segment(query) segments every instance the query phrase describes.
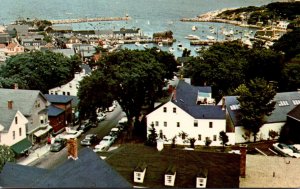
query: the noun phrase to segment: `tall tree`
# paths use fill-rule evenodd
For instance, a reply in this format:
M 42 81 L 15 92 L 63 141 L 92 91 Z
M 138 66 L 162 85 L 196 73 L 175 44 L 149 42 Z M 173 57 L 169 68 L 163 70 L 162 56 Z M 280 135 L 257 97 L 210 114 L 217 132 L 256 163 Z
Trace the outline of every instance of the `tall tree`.
M 268 83 L 268 82 L 260 78 L 256 78 L 250 81 L 248 85 L 239 88 L 235 91 L 236 95 L 240 96 L 236 99 L 239 101 L 240 107 L 241 119 L 241 123 L 244 127 L 246 129 L 253 134 L 254 138 L 254 142 L 256 142 L 257 133 L 258 133 L 261 127 L 265 122 L 265 118 L 270 115 L 274 109 L 276 103 L 273 99 L 276 94 L 275 88 L 272 83 Z
M 80 84 L 78 95 L 80 100 L 79 105 L 80 114 L 83 116 L 89 116 L 90 112 L 94 113 L 97 108 L 105 108 L 111 105 L 112 100 L 117 100 L 120 105 L 127 116 L 129 123 L 129 128 L 131 128 L 132 118 L 134 117 L 138 119 L 143 106 L 146 105 L 151 105 L 159 96 L 161 89 L 164 85 L 164 79 L 170 77 L 165 69 L 171 66 L 166 64 L 165 60 L 169 60 L 168 55 L 166 55 L 147 50 L 133 50 L 125 49 L 104 56 L 97 64 L 98 70 L 92 72 L 91 76 L 84 78 Z M 174 67 L 176 67 L 176 62 L 173 61 Z
M 4 145 L 0 145 L 0 173 L 2 169 L 6 162 L 15 162 L 15 155 L 13 151 L 11 150 L 9 146 Z
M 0 67 L 0 77 L 8 80 L 13 82 L 18 81 L 20 88 L 36 90 L 40 90 L 44 93 L 47 93 L 49 89 L 62 85 L 73 79 L 75 71 L 77 71 L 79 67 L 80 61 L 75 57 L 69 58 L 60 53 L 56 53 L 49 51 L 42 52 L 40 51 L 31 51 L 33 52 L 25 53 L 13 56 L 7 60 L 5 65 Z M 13 83 L 3 82 L 5 83 L 1 83 L 3 87 L 11 88 Z

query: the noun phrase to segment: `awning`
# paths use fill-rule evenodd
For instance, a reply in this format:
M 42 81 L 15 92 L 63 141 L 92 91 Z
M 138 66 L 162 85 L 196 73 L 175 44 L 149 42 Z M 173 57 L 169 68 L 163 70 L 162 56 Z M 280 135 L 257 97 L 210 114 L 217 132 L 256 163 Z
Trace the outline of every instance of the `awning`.
M 24 139 L 10 147 L 16 154 L 22 154 L 24 153 L 32 147 L 32 143 L 26 138 Z
M 34 135 L 37 137 L 39 137 L 46 133 L 53 128 L 51 127 L 53 126 L 48 125 L 45 129 L 41 129 L 35 132 Z

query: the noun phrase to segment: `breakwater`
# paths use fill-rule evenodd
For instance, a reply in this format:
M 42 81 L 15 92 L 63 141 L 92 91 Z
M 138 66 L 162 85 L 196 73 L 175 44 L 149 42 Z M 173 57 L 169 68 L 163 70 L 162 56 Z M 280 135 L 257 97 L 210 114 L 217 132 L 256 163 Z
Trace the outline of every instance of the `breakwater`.
M 71 19 L 54 20 L 50 20 L 51 23 L 54 24 L 63 24 L 76 23 L 87 22 L 91 22 L 108 21 L 126 21 L 131 19 L 131 17 L 127 16 L 123 17 L 105 17 L 91 18 L 87 18 Z

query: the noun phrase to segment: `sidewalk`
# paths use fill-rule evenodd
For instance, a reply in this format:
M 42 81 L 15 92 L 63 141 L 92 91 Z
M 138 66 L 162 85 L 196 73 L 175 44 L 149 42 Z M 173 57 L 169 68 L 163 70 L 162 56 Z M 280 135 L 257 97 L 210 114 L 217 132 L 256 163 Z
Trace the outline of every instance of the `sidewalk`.
M 43 146 L 39 148 L 38 148 L 29 154 L 29 156 L 25 157 L 23 157 L 17 160 L 17 164 L 26 165 L 28 165 L 34 161 L 42 157 L 47 154 L 50 150 L 50 146 L 51 145 L 47 144 Z

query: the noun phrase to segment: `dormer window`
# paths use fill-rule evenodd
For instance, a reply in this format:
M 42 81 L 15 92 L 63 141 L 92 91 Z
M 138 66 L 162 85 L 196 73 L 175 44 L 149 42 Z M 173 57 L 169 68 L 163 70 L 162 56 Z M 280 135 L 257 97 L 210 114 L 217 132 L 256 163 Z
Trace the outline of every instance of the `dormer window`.
M 134 182 L 139 183 L 143 183 L 146 171 L 147 165 L 145 162 L 139 162 L 139 163 L 135 169 L 134 172 Z
M 174 106 L 173 110 L 173 113 L 176 113 L 176 108 Z
M 163 107 L 163 112 L 167 112 L 167 108 L 165 107 Z
M 170 165 L 166 171 L 165 176 L 165 186 L 174 186 L 176 175 L 176 167 L 174 165 Z

